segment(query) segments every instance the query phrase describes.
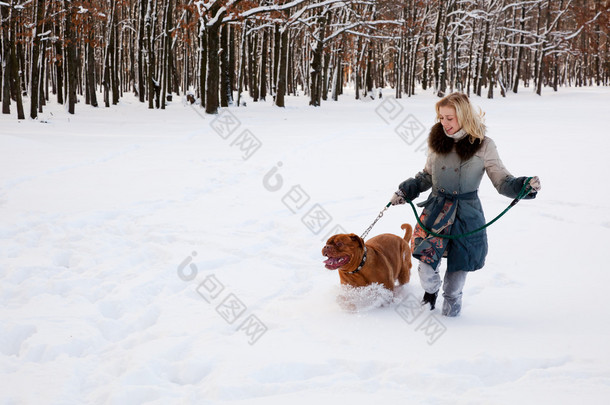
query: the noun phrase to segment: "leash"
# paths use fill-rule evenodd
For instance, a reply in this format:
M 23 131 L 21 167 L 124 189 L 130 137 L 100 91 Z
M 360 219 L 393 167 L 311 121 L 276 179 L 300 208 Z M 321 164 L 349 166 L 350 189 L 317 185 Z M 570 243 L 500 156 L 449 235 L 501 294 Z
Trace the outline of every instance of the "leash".
M 388 209 L 391 205 L 391 202 L 385 206 L 385 207 L 378 215 L 376 219 L 373 222 L 360 237 L 364 240 L 373 227 L 375 225 Z
M 485 229 L 494 223 L 504 215 L 522 199 L 529 194 L 532 188 L 528 183 L 532 177 L 528 177 L 525 181 L 523 186 L 520 192 L 516 198 L 510 203 L 508 207 L 492 220 L 480 227 L 472 231 L 465 233 L 457 235 L 444 235 L 436 233 L 426 228 L 421 221 L 420 218 L 412 201 L 408 201 L 414 213 L 418 223 L 421 228 L 428 234 L 437 237 L 447 239 L 458 239 L 472 235 L 481 231 Z
M 421 222 L 420 217 L 412 201 L 408 200 L 409 203 L 414 213 L 419 226 L 429 235 L 446 239 L 459 239 L 479 232 L 485 229 L 494 223 L 504 215 L 522 199 L 529 194 L 532 189 L 532 187 L 528 185 L 532 177 L 528 177 L 525 181 L 523 186 L 517 197 L 510 203 L 508 207 L 492 220 L 480 227 L 472 231 L 457 235 L 444 235 L 436 233 L 426 228 L 424 224 Z M 392 205 L 390 201 L 379 214 L 372 224 L 366 230 L 361 237 L 363 239 L 367 236 L 370 231 L 383 215 L 387 209 Z

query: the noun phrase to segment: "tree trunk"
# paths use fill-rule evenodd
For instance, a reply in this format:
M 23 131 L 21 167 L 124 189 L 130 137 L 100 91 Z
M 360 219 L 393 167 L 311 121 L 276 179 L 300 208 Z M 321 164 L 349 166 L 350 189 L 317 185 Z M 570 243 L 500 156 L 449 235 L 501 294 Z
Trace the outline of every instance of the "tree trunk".
M 410 80 L 411 86 L 409 93 L 409 97 L 410 96 L 415 94 L 416 76 L 417 60 L 417 56 L 419 45 L 422 37 L 418 35 L 415 44 L 412 49 L 410 74 L 411 78 Z
M 596 41 L 595 52 L 596 56 L 595 65 L 595 80 L 597 86 L 601 86 L 603 82 L 602 78 L 601 69 L 602 64 L 601 59 L 601 55 L 604 55 L 603 50 L 600 45 L 601 45 L 601 28 L 598 22 L 596 25 Z M 606 38 L 606 46 L 610 42 Z M 605 60 L 609 60 L 606 57 Z
M 163 28 L 164 32 L 163 41 L 163 47 L 164 51 L 163 54 L 161 79 L 162 77 L 161 86 L 162 86 L 161 93 L 161 109 L 165 109 L 168 88 L 168 84 L 171 76 L 169 64 L 169 56 L 171 45 L 171 41 L 170 22 L 172 19 L 172 0 L 168 0 L 164 14 L 164 21 Z
M 495 76 L 495 61 L 491 62 L 488 74 L 488 81 L 487 79 L 488 87 L 488 93 L 487 98 L 492 99 L 493 99 L 494 93 L 493 95 L 493 91 L 495 84 L 494 80 Z
M 550 10 L 551 4 L 550 0 L 546 1 L 546 10 L 545 14 L 546 20 L 546 29 L 545 36 L 538 52 L 538 62 L 537 66 L 538 68 L 536 76 L 537 77 L 536 88 L 536 94 L 541 96 L 542 87 L 544 79 L 543 77 L 544 73 L 544 60 L 547 51 L 546 46 L 548 45 L 547 38 L 551 20 L 551 14 Z
M 330 52 L 328 52 L 328 51 L 324 53 L 324 61 L 322 79 L 322 100 L 326 101 L 327 99 L 328 91 L 329 75 L 330 55 L 331 57 Z
M 275 105 L 279 107 L 285 107 L 285 103 L 287 63 L 288 62 L 287 58 L 288 36 L 288 26 L 281 28 L 280 39 L 280 47 L 278 65 L 278 76 L 276 81 L 277 85 L 277 90 L 275 100 Z
M 242 33 L 240 42 L 239 53 L 238 72 L 238 76 L 237 93 L 238 91 L 237 100 L 237 107 L 241 106 L 241 96 L 243 91 L 244 79 L 244 72 L 245 68 L 244 64 L 246 57 L 246 40 L 247 22 L 242 23 Z
M 533 76 L 534 84 L 537 89 L 537 83 L 539 70 L 538 66 L 539 60 L 539 47 L 537 47 L 535 51 L 533 59 L 534 59 Z M 540 29 L 542 18 L 542 5 L 540 1 L 537 6 L 538 11 L 536 27 L 536 37 L 539 38 L 540 34 Z
M 168 12 L 169 17 L 166 32 L 168 42 L 166 47 L 167 69 L 167 91 L 168 101 L 172 99 L 172 93 L 176 92 L 179 96 L 179 89 L 178 85 L 179 81 L 175 73 L 174 50 L 174 41 L 172 37 L 172 33 L 174 29 L 174 0 L 168 0 L 169 3 Z
M 478 75 L 478 80 L 476 90 L 476 95 L 481 96 L 482 87 L 484 82 L 487 77 L 487 71 L 488 45 L 490 24 L 488 19 L 485 25 L 485 30 L 483 43 L 483 47 L 481 56 L 480 71 Z
M 275 95 L 277 92 L 277 86 L 278 72 L 279 62 L 281 50 L 281 35 L 279 25 L 275 24 L 274 28 L 273 43 L 274 41 L 273 50 L 273 57 L 272 80 L 272 90 Z
M 356 42 L 356 51 L 354 57 L 354 73 L 355 95 L 355 99 L 360 99 L 360 89 L 361 85 L 360 78 L 360 61 L 361 63 L 360 57 L 362 50 L 362 41 L 360 36 L 358 36 Z
M 75 15 L 75 8 L 71 3 L 66 5 L 68 9 L 66 16 L 66 29 L 67 47 L 68 91 L 68 111 L 71 115 L 75 113 L 75 106 L 77 102 L 77 86 L 78 82 L 77 71 L 78 66 L 76 46 L 77 46 L 76 31 L 74 27 L 73 22 Z
M 108 38 L 104 54 L 104 66 L 102 83 L 103 89 L 103 95 L 105 107 L 110 107 L 110 94 L 112 78 L 112 69 L 114 69 L 114 60 L 113 56 L 115 45 L 115 30 L 113 30 L 115 14 L 115 3 L 113 2 L 111 6 L 110 18 L 107 26 Z
M 324 43 L 326 20 L 326 13 L 318 18 L 319 28 L 314 36 L 315 39 L 317 33 L 317 38 L 315 46 L 312 50 L 310 77 L 310 100 L 309 105 L 315 106 L 319 106 L 321 102 L 322 82 L 322 58 Z
M 404 50 L 404 46 L 405 36 L 402 32 L 398 42 L 397 51 L 395 63 L 395 98 L 400 99 L 402 96 L 403 71 Z
M 366 66 L 364 78 L 364 86 L 366 96 L 373 91 L 374 84 L 373 73 L 373 54 L 372 45 L 373 44 L 369 43 L 368 48 L 366 59 Z
M 206 103 L 205 110 L 207 114 L 217 114 L 219 106 L 219 35 L 219 25 L 215 24 L 210 26 L 208 24 L 207 41 L 207 69 L 206 92 Z
M 259 64 L 260 68 L 260 74 L 259 72 L 260 80 L 260 93 L 259 95 L 260 99 L 264 101 L 266 99 L 267 89 L 267 59 L 268 49 L 267 51 L 268 43 L 268 39 L 269 35 L 267 29 L 263 29 L 261 49 L 261 55 Z
M 291 46 L 291 40 L 294 45 L 295 41 L 293 38 L 287 37 L 286 48 L 285 46 L 286 52 L 286 92 L 284 93 L 289 94 L 296 95 L 297 81 L 298 74 L 295 70 L 294 56 L 293 52 L 288 52 Z M 302 79 L 303 88 L 305 88 L 305 83 Z
M 442 40 L 443 42 L 443 54 L 441 60 L 440 71 L 440 75 L 438 84 L 438 88 L 437 97 L 444 97 L 446 92 L 447 84 L 447 68 L 448 46 L 448 40 L 445 35 Z
M 87 71 L 86 76 L 86 85 L 88 90 L 89 96 L 89 101 L 91 106 L 96 107 L 98 106 L 96 91 L 95 65 L 95 61 L 94 36 L 93 29 L 89 33 L 89 41 L 87 45 L 87 62 L 86 67 Z
M 140 11 L 139 21 L 138 40 L 138 86 L 138 93 L 140 102 L 145 102 L 146 88 L 145 82 L 144 67 L 145 37 L 146 33 L 145 31 L 147 8 L 148 1 L 139 1 Z
M 145 21 L 146 27 L 146 56 L 147 58 L 146 65 L 148 108 L 150 109 L 154 109 L 154 99 L 156 91 L 154 72 L 155 63 L 154 36 L 153 20 L 154 20 L 153 0 L 148 0 L 148 3 Z
M 438 4 L 437 20 L 436 20 L 434 41 L 433 48 L 433 64 L 434 86 L 435 90 L 438 90 L 439 86 L 440 78 L 440 62 L 439 47 L 441 43 L 441 32 L 443 4 L 445 2 L 439 1 Z
M 40 60 L 41 58 L 39 77 L 39 81 L 38 92 L 39 96 L 38 105 L 38 112 L 41 113 L 43 112 L 43 108 L 46 104 L 46 100 L 48 97 L 48 82 L 46 72 L 46 52 L 41 52 Z
M 424 56 L 422 70 L 422 88 L 423 90 L 427 90 L 429 82 L 428 71 L 428 55 L 429 51 L 427 50 L 428 46 L 428 42 L 427 35 L 424 40 Z
M 113 32 L 113 36 L 112 51 L 111 55 L 112 59 L 111 74 L 112 102 L 113 105 L 117 105 L 120 99 L 120 82 L 119 78 L 120 60 L 120 45 L 120 41 L 118 28 L 117 11 L 116 6 L 114 6 L 113 11 L 112 23 L 110 28 Z
M 525 37 L 523 33 L 525 29 L 525 6 L 522 6 L 521 12 L 520 25 L 520 30 L 521 32 L 519 38 L 519 45 L 517 52 L 516 64 L 514 74 L 513 88 L 512 89 L 513 93 L 517 93 L 519 84 L 520 77 L 520 73 L 523 56 L 523 46 L 525 43 Z
M 33 41 L 32 50 L 32 62 L 31 66 L 30 93 L 30 116 L 33 120 L 37 118 L 38 112 L 40 75 L 41 62 L 40 59 L 40 41 L 41 27 L 44 11 L 44 0 L 37 0 L 35 18 L 35 25 L 32 32 Z
M 554 60 L 554 65 L 553 70 L 554 68 L 553 75 L 553 89 L 556 93 L 558 91 L 559 71 L 559 63 L 558 58 L 556 53 L 554 56 L 553 54 Z
M 228 56 L 228 72 L 230 84 L 230 98 L 229 103 L 232 104 L 234 100 L 233 92 L 236 88 L 236 84 L 235 69 L 236 65 L 235 56 L 235 47 L 236 41 L 235 36 L 236 30 L 236 26 L 234 27 L 230 27 L 229 32 L 228 47 L 229 51 Z
M 252 37 L 249 42 L 248 51 L 248 66 L 249 86 L 250 94 L 253 100 L 253 102 L 257 102 L 259 98 L 258 71 L 257 63 L 258 55 L 257 49 L 258 41 L 258 34 L 254 33 Z
M 203 108 L 205 108 L 206 102 L 206 91 L 207 69 L 207 33 L 204 26 L 202 21 L 200 19 L 199 32 L 199 50 L 198 54 L 199 72 L 199 81 L 200 105 Z
M 331 97 L 333 101 L 338 101 L 338 96 L 340 93 L 340 89 L 342 85 L 342 41 L 340 42 L 339 47 L 336 51 L 333 72 L 333 78 L 331 88 Z
M 16 39 L 17 35 L 16 23 L 17 17 L 17 12 L 14 8 L 11 11 L 10 28 L 10 67 L 11 91 L 16 102 L 18 119 L 25 119 L 25 115 L 22 97 L 22 88 L 21 77 L 19 73 L 19 59 L 21 56 L 22 47 L 18 47 Z
M 228 59 L 229 49 L 228 32 L 229 28 L 229 24 L 224 24 L 221 29 L 221 34 L 220 69 L 220 103 L 221 107 L 228 107 L 231 102 L 232 105 L 232 90 L 229 72 L 229 63 Z
M 64 85 L 63 80 L 63 43 L 61 35 L 60 28 L 59 13 L 56 17 L 55 25 L 54 29 L 56 38 L 55 47 L 56 58 L 54 62 L 56 78 L 56 87 L 57 101 L 60 105 L 64 103 L 63 92 Z
M 137 49 L 136 42 L 136 37 L 137 33 L 134 28 L 133 30 L 129 30 L 128 34 L 128 49 L 125 51 L 128 53 L 129 61 L 128 76 L 125 77 L 124 86 L 126 91 L 132 91 L 136 97 L 139 97 L 138 89 L 136 86 L 137 82 L 136 77 L 136 53 Z M 133 21 L 134 26 L 136 25 L 138 9 L 138 2 L 134 2 L 133 7 L 129 9 L 129 17 L 131 21 Z
M 10 114 L 11 91 L 10 93 L 11 85 L 11 57 L 10 55 L 12 47 L 13 38 L 11 38 L 9 29 L 10 25 L 9 23 L 10 11 L 9 7 L 0 7 L 0 18 L 2 21 L 2 43 L 3 47 L 2 54 L 3 55 L 2 66 L 2 114 Z

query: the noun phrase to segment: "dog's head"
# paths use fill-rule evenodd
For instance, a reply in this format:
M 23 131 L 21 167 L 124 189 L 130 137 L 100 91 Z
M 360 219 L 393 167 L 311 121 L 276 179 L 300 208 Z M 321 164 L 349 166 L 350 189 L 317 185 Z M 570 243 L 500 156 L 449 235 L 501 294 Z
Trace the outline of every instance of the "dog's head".
M 326 269 L 335 270 L 340 269 L 343 271 L 352 271 L 357 268 L 362 258 L 364 247 L 364 241 L 358 236 L 354 234 L 340 234 L 330 237 L 322 250 L 322 255 L 327 257 L 328 259 L 324 261 Z

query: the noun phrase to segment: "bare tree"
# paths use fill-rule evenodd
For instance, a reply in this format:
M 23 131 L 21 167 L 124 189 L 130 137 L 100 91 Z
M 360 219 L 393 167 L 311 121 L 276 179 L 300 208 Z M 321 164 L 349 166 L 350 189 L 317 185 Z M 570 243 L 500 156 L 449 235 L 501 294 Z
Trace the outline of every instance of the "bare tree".
M 163 108 L 182 89 L 193 103 L 197 99 L 208 114 L 232 104 L 233 91 L 237 90 L 237 105 L 244 105 L 244 95 L 255 101 L 265 100 L 270 93 L 276 106 L 286 106 L 286 95 L 305 95 L 312 106 L 320 106 L 330 93 L 331 100 L 338 100 L 346 84 L 352 85 L 354 98 L 378 96 L 373 89 L 391 86 L 396 97 L 415 95 L 418 85 L 424 90 L 432 87 L 438 96 L 457 90 L 493 97 L 498 89 L 502 97 L 528 86 L 541 95 L 546 85 L 556 90 L 563 86 L 610 85 L 610 6 L 608 0 L 452 0 L 448 1 L 394 0 L 208 0 L 56 0 L 0 1 L 2 69 L 0 75 L 2 110 L 7 115 L 14 100 L 17 104 L 17 116 L 22 118 L 22 94 L 30 95 L 30 117 L 36 117 L 47 100 L 50 87 L 60 104 L 67 100 L 69 113 L 74 113 L 79 94 L 83 95 L 86 103 L 96 107 L 100 89 L 106 105 L 116 104 L 130 90 L 150 108 Z

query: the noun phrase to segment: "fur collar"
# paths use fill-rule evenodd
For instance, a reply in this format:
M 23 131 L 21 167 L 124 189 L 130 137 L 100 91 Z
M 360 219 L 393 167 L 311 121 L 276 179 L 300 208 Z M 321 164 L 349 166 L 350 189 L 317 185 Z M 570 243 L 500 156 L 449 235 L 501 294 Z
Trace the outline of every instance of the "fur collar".
M 446 135 L 441 124 L 437 122 L 431 129 L 428 140 L 428 144 L 431 150 L 439 154 L 445 155 L 451 152 L 454 146 L 458 155 L 462 161 L 466 161 L 473 157 L 482 145 L 482 140 L 476 139 L 474 143 L 470 143 L 470 136 L 466 136 L 457 142 Z

